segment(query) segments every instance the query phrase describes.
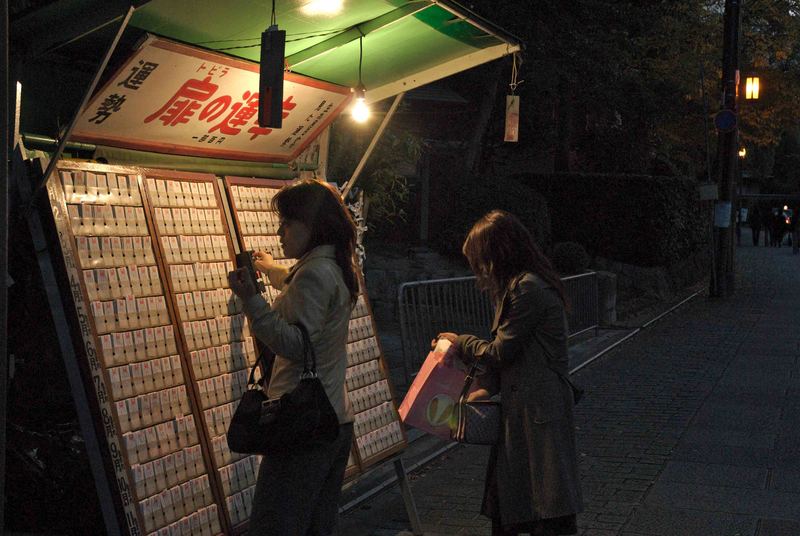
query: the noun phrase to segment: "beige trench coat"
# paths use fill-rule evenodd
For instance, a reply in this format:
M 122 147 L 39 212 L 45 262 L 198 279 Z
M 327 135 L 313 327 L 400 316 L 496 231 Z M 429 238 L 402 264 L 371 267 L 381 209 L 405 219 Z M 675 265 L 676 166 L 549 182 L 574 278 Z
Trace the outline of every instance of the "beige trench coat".
M 502 404 L 502 426 L 500 443 L 491 451 L 495 462 L 497 493 L 502 525 L 509 525 L 575 514 L 582 510 L 582 499 L 576 450 L 571 389 L 548 366 L 566 375 L 568 371 L 567 324 L 563 305 L 556 291 L 533 273 L 523 273 L 512 281 L 496 309 L 491 341 L 482 340 L 472 335 L 460 335 L 456 342 L 465 363 L 470 364 L 477 358 L 483 360 L 498 372 Z M 550 360 L 533 334 L 534 330 L 554 359 Z M 487 512 L 488 497 L 484 497 L 484 513 L 496 518 L 496 512 Z
M 333 245 L 321 245 L 306 253 L 289 271 L 288 281 L 270 307 L 260 295 L 254 295 L 245 300 L 243 308 L 251 324 L 252 333 L 277 354 L 273 365 L 268 391 L 269 398 L 277 398 L 296 387 L 303 369 L 303 340 L 300 330 L 293 323 L 302 323 L 308 331 L 316 355 L 318 375 L 341 424 L 353 422 L 353 414 L 345 386 L 347 362 L 346 347 L 352 306 L 349 293 L 335 259 L 335 250 Z

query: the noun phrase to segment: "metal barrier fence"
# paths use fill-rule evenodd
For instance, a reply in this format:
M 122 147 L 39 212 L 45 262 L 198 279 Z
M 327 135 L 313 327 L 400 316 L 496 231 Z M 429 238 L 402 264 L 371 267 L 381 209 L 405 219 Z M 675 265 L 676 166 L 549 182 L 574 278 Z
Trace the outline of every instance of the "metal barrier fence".
M 599 311 L 598 278 L 596 271 L 562 278 L 569 310 L 567 312 L 569 335 L 570 339 L 592 329 L 596 330 L 599 326 Z
M 488 339 L 494 312 L 488 296 L 477 289 L 474 276 L 403 283 L 398 290 L 399 311 L 405 378 L 407 385 L 429 352 L 432 339 L 440 332 L 470 333 Z M 569 338 L 599 327 L 597 277 L 595 271 L 562 279 L 570 308 L 568 312 Z

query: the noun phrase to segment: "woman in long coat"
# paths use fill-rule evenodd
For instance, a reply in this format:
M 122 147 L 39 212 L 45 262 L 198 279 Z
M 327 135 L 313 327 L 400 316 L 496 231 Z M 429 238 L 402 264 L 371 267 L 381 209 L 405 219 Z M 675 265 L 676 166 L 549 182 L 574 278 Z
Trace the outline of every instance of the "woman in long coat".
M 472 335 L 439 334 L 454 343 L 454 351 L 467 366 L 477 359 L 498 376 L 502 403 L 502 425 L 500 442 L 491 450 L 481 513 L 492 519 L 494 536 L 527 532 L 538 535 L 573 534 L 577 532 L 576 514 L 583 509 L 575 441 L 572 391 L 565 379 L 568 372 L 567 330 L 563 289 L 559 278 L 526 229 L 517 218 L 507 212 L 495 210 L 487 214 L 474 225 L 465 242 L 463 251 L 477 277 L 479 286 L 492 294 L 496 305 L 491 340 L 482 340 Z

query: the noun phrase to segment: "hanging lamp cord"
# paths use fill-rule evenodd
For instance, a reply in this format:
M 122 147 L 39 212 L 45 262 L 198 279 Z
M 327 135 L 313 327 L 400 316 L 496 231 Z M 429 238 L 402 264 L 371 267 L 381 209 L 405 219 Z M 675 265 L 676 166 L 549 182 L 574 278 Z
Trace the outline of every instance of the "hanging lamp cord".
M 358 25 L 357 28 L 361 35 L 359 39 L 359 61 L 358 70 L 359 86 L 363 86 L 362 75 L 363 50 L 363 42 L 364 34 Z
M 275 26 L 277 25 L 276 14 L 276 4 L 275 0 L 272 0 L 271 24 L 271 26 Z

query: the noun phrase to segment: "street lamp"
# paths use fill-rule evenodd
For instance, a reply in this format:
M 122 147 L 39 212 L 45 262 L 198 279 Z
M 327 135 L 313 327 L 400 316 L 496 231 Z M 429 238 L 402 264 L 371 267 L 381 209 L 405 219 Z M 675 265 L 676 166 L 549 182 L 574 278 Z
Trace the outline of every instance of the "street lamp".
M 747 152 L 745 147 L 741 147 L 738 152 L 738 156 L 741 158 L 745 158 Z
M 759 100 L 759 91 L 760 81 L 759 77 L 747 77 L 745 85 L 745 100 Z

